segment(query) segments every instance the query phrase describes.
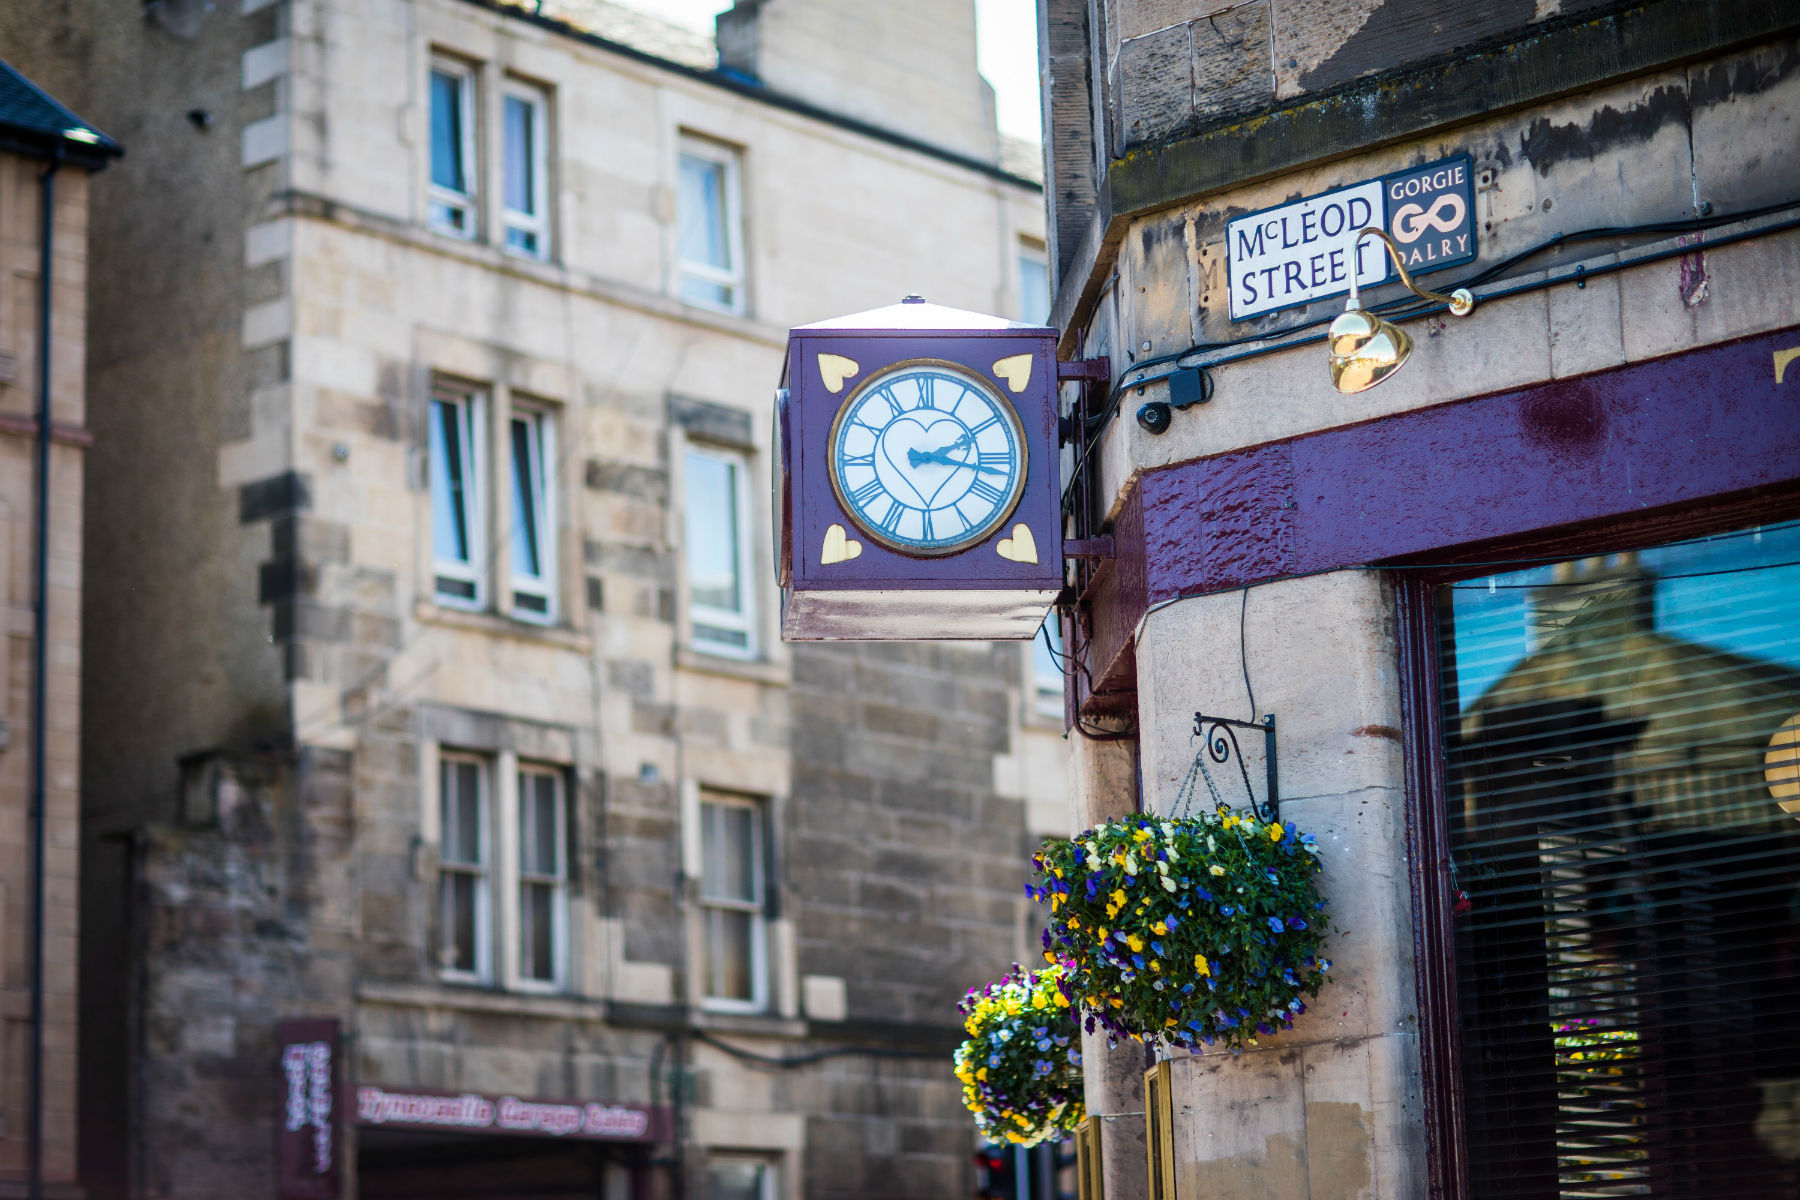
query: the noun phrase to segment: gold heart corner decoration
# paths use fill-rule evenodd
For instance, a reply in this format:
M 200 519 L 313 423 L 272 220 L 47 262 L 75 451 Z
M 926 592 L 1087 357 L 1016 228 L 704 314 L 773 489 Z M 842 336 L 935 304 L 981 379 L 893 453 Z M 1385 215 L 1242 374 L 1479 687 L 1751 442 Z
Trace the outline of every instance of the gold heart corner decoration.
M 1039 562 L 1038 552 L 1032 532 L 1027 525 L 1020 523 L 1014 526 L 1010 537 L 1001 540 L 997 545 L 996 550 L 1000 557 L 1016 562 L 1034 564 Z
M 1030 381 L 1033 364 L 1033 354 L 1026 353 L 1015 355 L 1000 359 L 993 363 L 992 371 L 995 377 L 1005 382 L 1013 393 L 1021 393 Z
M 858 374 L 861 369 L 860 365 L 854 360 L 844 356 L 820 353 L 817 357 L 818 368 L 824 385 L 830 393 L 837 394 L 842 390 L 846 380 Z
M 820 557 L 820 565 L 830 565 L 851 560 L 860 556 L 863 548 L 860 542 L 848 538 L 845 528 L 839 524 L 833 523 L 827 528 L 823 541 Z

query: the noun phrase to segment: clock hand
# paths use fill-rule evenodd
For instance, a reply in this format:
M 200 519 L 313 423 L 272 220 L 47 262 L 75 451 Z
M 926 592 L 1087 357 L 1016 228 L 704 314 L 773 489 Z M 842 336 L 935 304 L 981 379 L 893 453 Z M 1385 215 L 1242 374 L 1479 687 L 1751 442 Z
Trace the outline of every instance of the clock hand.
M 1004 475 L 1009 474 L 1005 470 L 976 463 L 967 462 L 952 458 L 942 452 L 927 452 L 909 448 L 907 456 L 910 464 L 915 467 L 929 461 L 951 466 Z
M 972 432 L 966 431 L 961 437 L 933 451 L 922 451 L 915 448 L 907 450 L 910 465 L 916 467 L 927 461 L 951 462 L 957 465 L 970 465 L 956 460 L 948 460 L 944 456 L 971 443 L 973 436 Z

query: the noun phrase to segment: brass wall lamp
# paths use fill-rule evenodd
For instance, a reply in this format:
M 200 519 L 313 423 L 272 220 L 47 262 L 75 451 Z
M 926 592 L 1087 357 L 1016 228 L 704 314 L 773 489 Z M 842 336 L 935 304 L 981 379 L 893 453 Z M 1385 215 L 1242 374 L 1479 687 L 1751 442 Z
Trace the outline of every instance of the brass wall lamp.
M 1358 286 L 1353 272 L 1350 282 L 1345 311 L 1332 321 L 1327 334 L 1332 385 L 1339 391 L 1350 395 L 1370 389 L 1395 373 L 1407 360 L 1413 349 L 1412 339 L 1395 325 L 1362 308 Z M 1464 317 L 1473 312 L 1476 299 L 1467 288 L 1458 288 L 1446 295 L 1418 287 L 1405 265 L 1400 248 L 1382 228 L 1370 227 L 1359 230 L 1352 244 L 1352 253 L 1371 234 L 1382 241 L 1406 288 L 1421 298 L 1445 303 L 1453 316 Z

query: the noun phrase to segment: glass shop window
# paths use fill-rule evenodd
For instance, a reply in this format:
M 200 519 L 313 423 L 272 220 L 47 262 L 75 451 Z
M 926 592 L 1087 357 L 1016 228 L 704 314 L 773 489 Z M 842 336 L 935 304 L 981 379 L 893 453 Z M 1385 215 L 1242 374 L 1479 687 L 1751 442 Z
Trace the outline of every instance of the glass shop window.
M 430 69 L 428 89 L 430 129 L 428 203 L 428 223 L 437 231 L 464 238 L 475 238 L 477 230 L 475 195 L 475 73 L 469 65 L 449 59 L 433 58 Z
M 750 798 L 704 793 L 700 804 L 702 867 L 699 892 L 704 932 L 702 959 L 702 992 L 709 1007 L 760 1010 L 766 1006 L 768 997 L 764 916 L 765 879 L 764 874 L 765 834 L 762 803 Z
M 1441 690 L 1447 773 L 1464 1117 L 1470 1193 L 1480 1199 L 1636 1196 L 1757 1200 L 1800 1197 L 1800 522 L 1457 582 L 1439 591 Z

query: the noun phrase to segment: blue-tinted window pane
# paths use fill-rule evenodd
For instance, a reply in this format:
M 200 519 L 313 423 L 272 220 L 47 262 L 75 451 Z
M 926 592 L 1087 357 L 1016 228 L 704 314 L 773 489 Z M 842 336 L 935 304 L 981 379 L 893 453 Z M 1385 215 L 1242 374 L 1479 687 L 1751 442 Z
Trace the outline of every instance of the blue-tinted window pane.
M 1051 301 L 1046 260 L 1033 254 L 1021 254 L 1018 259 L 1020 298 L 1020 319 L 1028 322 L 1041 323 L 1047 321 L 1050 315 Z
M 433 71 L 430 77 L 431 129 L 431 180 L 435 185 L 460 193 L 467 193 L 466 172 L 463 156 L 464 139 L 462 101 L 463 80 L 454 75 Z
M 1792 1160 L 1768 1148 L 1800 1144 L 1800 1117 L 1783 1090 L 1800 1077 L 1800 889 L 1800 583 L 1800 523 L 1761 527 L 1634 552 L 1586 557 L 1454 584 L 1439 593 L 1448 847 L 1470 1176 L 1475 1199 L 1612 1195 L 1767 1197 L 1795 1195 Z
M 742 611 L 742 586 L 739 574 L 740 560 L 737 463 L 711 455 L 689 454 L 686 459 L 686 533 L 687 561 L 691 599 L 695 605 L 731 612 Z
M 682 298 L 688 302 L 712 307 L 730 308 L 732 302 L 732 288 L 723 284 L 715 283 L 686 276 L 682 281 L 681 292 Z
M 434 551 L 439 562 L 471 563 L 469 532 L 471 482 L 468 478 L 469 458 L 466 441 L 465 406 L 442 400 L 433 400 L 429 433 L 430 479 Z
M 511 422 L 513 531 L 512 536 L 512 566 L 515 574 L 533 579 L 542 579 L 543 500 L 542 447 L 539 441 L 540 422 L 530 419 L 515 419 Z
M 504 144 L 505 204 L 511 211 L 536 216 L 537 191 L 534 105 L 520 97 L 507 96 L 504 101 Z
M 703 264 L 725 270 L 731 270 L 725 194 L 725 166 L 721 163 L 683 154 L 680 160 L 678 205 L 680 258 L 684 261 Z

